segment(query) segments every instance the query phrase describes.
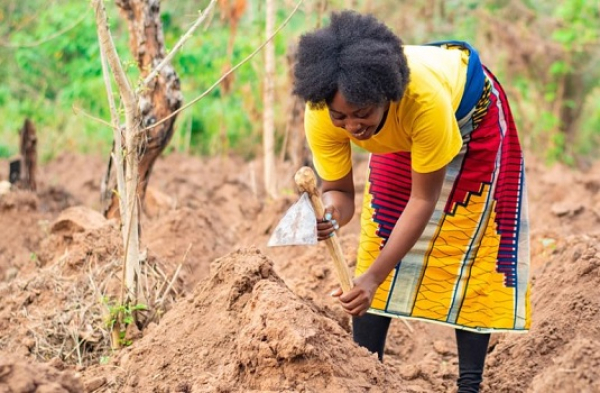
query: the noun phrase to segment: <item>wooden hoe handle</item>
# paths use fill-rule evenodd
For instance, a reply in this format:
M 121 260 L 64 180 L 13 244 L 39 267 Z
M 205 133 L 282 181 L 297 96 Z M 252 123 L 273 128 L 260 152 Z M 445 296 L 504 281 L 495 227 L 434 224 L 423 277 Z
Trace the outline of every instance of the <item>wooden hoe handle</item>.
M 315 174 L 311 168 L 306 166 L 299 169 L 295 175 L 295 180 L 300 192 L 307 192 L 316 215 L 316 217 L 323 217 L 324 213 L 324 208 L 317 191 Z M 335 270 L 343 292 L 348 292 L 352 287 L 352 281 L 345 262 L 341 247 L 337 236 L 334 231 L 334 235 L 324 241 L 334 262 Z

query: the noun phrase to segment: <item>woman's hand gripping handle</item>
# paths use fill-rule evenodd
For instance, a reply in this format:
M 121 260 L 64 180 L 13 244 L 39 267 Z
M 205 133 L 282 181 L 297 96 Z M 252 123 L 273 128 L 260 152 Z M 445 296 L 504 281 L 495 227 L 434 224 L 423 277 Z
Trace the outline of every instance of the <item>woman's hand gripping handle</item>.
M 319 240 L 324 240 L 332 259 L 333 258 L 336 275 L 344 293 L 350 291 L 353 285 L 347 266 L 345 262 L 342 250 L 335 232 L 335 225 L 328 219 L 326 223 L 321 219 L 321 229 L 317 223 L 317 228 Z M 295 176 L 295 180 L 300 192 L 307 192 L 309 196 L 317 218 L 324 217 L 325 212 L 316 187 L 316 178 L 313 170 L 309 167 L 302 167 L 297 172 Z

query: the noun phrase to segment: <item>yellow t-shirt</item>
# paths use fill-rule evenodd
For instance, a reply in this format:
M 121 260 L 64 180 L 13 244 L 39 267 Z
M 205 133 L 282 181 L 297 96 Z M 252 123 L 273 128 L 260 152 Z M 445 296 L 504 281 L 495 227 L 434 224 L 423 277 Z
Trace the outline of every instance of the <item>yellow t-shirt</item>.
M 377 134 L 366 140 L 357 140 L 344 130 L 333 125 L 327 107 L 317 110 L 306 107 L 304 123 L 307 140 L 312 151 L 316 170 L 323 179 L 329 181 L 337 180 L 348 174 L 351 169 L 351 142 L 370 152 L 378 154 L 397 152 L 411 152 L 412 167 L 416 172 L 425 173 L 436 171 L 449 163 L 461 151 L 462 139 L 455 114 L 461 100 L 465 86 L 468 62 L 468 52 L 458 49 L 447 49 L 434 46 L 403 46 L 410 72 L 409 84 L 400 102 L 391 102 L 384 125 Z

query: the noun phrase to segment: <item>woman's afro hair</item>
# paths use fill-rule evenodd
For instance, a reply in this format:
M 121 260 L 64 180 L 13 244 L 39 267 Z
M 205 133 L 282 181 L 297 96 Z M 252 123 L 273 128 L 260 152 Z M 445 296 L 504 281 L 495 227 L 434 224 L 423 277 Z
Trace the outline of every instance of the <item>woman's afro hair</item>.
M 335 94 L 339 91 L 349 103 L 356 105 L 371 105 L 400 100 L 408 83 L 409 71 L 406 58 L 403 52 L 401 40 L 386 26 L 371 15 L 363 15 L 353 11 L 343 11 L 331 15 L 331 23 L 325 27 L 303 35 L 300 39 L 298 47 L 298 58 L 294 70 L 295 82 L 294 93 L 308 102 L 314 107 L 319 108 L 332 101 Z

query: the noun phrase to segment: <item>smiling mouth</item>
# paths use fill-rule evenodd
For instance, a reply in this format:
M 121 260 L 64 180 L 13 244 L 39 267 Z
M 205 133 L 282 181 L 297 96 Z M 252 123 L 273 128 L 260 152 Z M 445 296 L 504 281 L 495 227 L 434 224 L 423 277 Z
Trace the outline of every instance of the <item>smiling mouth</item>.
M 359 132 L 351 134 L 357 139 L 363 139 L 369 134 L 369 130 L 367 127 Z

